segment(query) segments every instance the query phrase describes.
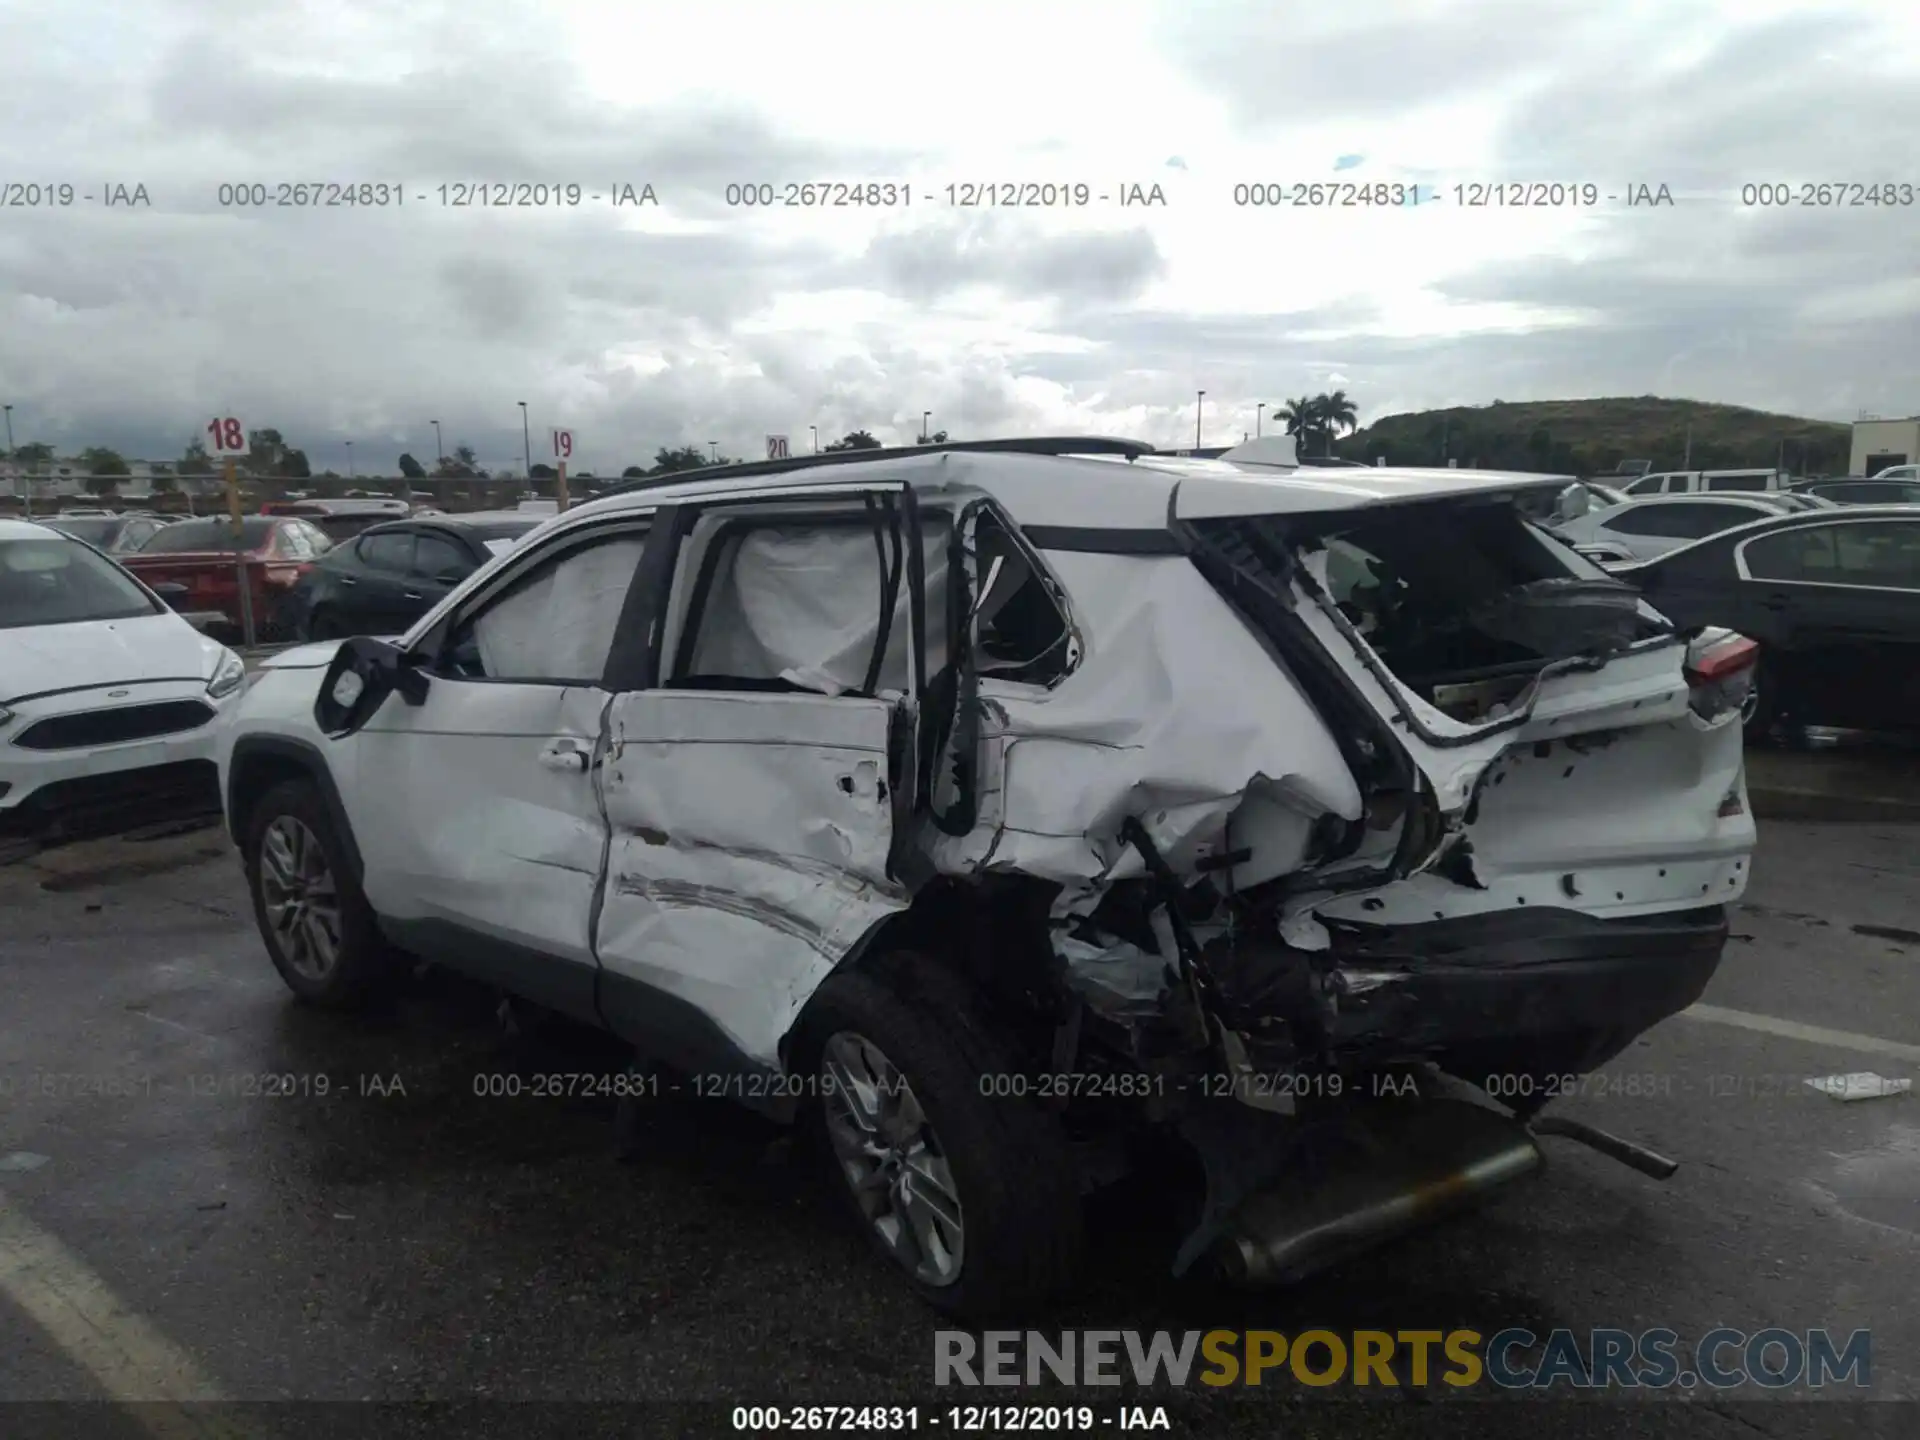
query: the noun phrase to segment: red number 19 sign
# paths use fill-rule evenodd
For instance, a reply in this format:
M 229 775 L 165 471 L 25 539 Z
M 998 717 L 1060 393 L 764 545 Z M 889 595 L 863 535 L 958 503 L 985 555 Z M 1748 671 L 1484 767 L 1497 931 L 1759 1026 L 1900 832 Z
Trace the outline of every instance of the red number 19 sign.
M 248 433 L 238 417 L 216 417 L 205 429 L 212 443 L 208 447 L 212 455 L 223 457 L 248 456 L 250 452 Z
M 574 447 L 574 438 L 570 430 L 555 428 L 552 432 L 553 453 L 556 460 L 564 463 L 573 459 Z

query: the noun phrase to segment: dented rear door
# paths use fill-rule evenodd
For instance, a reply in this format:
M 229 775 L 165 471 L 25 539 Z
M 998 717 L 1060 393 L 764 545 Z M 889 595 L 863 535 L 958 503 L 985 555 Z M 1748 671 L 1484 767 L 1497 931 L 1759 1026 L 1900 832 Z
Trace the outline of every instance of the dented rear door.
M 815 497 L 768 496 L 682 508 L 670 596 L 663 599 L 651 683 L 617 693 L 609 707 L 602 799 L 608 833 L 606 868 L 594 923 L 602 1018 L 641 1053 L 697 1074 L 772 1072 L 782 1068 L 781 1044 L 812 991 L 876 924 L 909 904 L 909 889 L 894 875 L 914 793 L 914 724 L 925 666 L 925 571 L 906 557 L 923 552 L 911 493 L 899 485 Z
M 604 798 L 611 846 L 596 941 L 602 972 L 602 1009 L 610 1024 L 645 1053 L 699 1070 L 734 1050 L 760 1065 L 777 1066 L 779 1042 L 806 997 L 871 925 L 907 904 L 907 893 L 887 875 L 893 832 L 889 778 L 893 706 L 888 700 L 791 694 L 730 694 L 653 690 L 619 695 L 612 704 Z

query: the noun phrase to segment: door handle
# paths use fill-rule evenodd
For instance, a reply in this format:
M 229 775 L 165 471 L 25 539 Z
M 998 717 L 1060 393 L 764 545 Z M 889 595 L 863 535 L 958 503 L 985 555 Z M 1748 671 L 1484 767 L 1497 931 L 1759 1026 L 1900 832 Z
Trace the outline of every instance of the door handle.
M 416 601 L 424 598 L 421 593 L 413 591 L 403 591 L 403 598 Z
M 541 764 L 547 768 L 562 772 L 583 773 L 589 768 L 590 756 L 577 740 L 564 737 L 552 741 L 540 752 L 539 759 Z
M 1762 602 L 1765 608 L 1774 611 L 1778 611 L 1786 609 L 1790 603 L 1788 597 L 1778 594 L 1771 594 Z
M 342 575 L 335 578 L 339 584 L 346 587 L 352 587 L 356 585 L 358 581 L 348 576 Z

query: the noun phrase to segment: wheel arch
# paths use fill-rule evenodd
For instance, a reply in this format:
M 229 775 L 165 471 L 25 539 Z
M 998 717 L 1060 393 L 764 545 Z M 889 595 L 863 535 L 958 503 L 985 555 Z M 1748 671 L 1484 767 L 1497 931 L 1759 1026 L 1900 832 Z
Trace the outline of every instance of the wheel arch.
M 228 832 L 235 844 L 243 844 L 250 811 L 273 787 L 288 780 L 301 779 L 311 782 L 321 796 L 356 883 L 364 877 L 364 864 L 344 805 L 324 754 L 310 742 L 282 736 L 247 736 L 235 742 L 230 756 L 224 797 Z
M 977 995 L 995 1017 L 1006 1021 L 1010 1031 L 1002 1036 L 1010 1044 L 1034 1038 L 1020 1033 L 1063 996 L 1058 980 L 1060 965 L 1052 950 L 1045 916 L 1058 886 L 1023 876 L 994 876 L 983 882 L 940 876 L 919 889 L 908 908 L 883 916 L 867 929 L 822 979 L 849 972 L 874 973 L 895 953 L 907 950 L 931 959 Z M 783 1069 L 792 1069 L 795 1042 L 807 1025 L 809 1005 L 801 1004 L 778 1048 Z

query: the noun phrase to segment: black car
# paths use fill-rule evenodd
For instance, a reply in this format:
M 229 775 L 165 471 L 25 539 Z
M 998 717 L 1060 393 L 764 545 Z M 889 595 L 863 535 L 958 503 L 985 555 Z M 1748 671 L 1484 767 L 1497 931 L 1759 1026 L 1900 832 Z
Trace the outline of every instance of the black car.
M 1760 643 L 1758 706 L 1750 725 L 1760 733 L 1817 725 L 1885 731 L 1920 731 L 1920 509 L 1906 506 L 1851 506 L 1785 515 L 1736 527 L 1642 564 L 1614 569 L 1615 577 L 1638 586 L 1652 604 L 1685 630 L 1715 624 L 1736 630 Z
M 490 512 L 466 515 L 439 515 L 377 524 L 335 547 L 290 593 L 280 619 L 290 632 L 304 639 L 335 638 L 358 634 L 389 635 L 402 632 L 476 569 L 541 523 L 545 516 Z
M 1880 479 L 1852 476 L 1848 477 L 1832 477 L 1803 482 L 1792 487 L 1792 493 L 1810 495 L 1840 505 L 1920 504 L 1920 480 Z

